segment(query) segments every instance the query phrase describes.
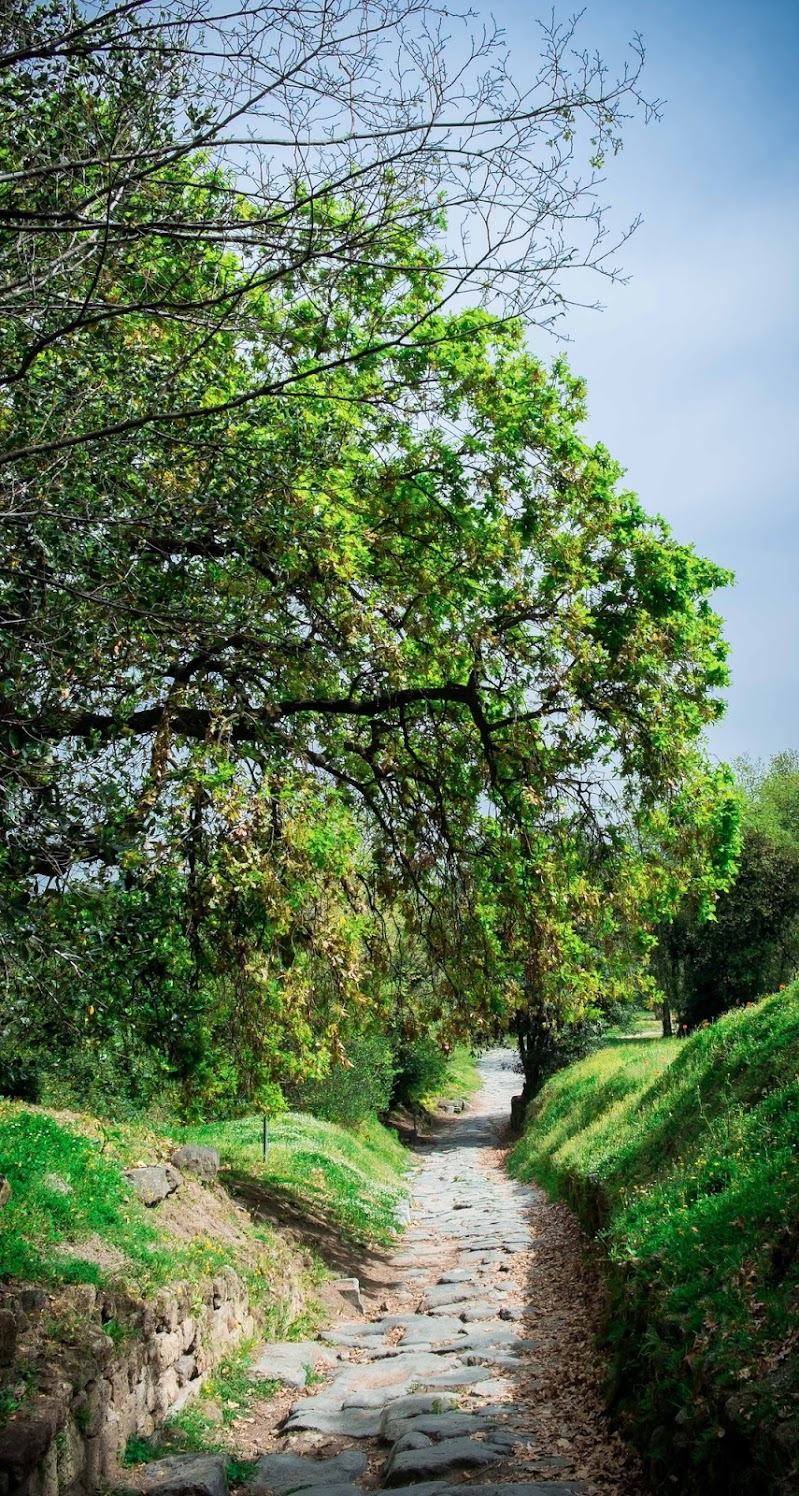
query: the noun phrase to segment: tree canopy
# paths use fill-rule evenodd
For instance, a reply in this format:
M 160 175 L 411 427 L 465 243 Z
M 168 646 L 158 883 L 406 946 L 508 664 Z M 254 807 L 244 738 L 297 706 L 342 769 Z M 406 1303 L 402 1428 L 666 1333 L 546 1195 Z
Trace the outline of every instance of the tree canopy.
M 357 188 L 269 198 L 291 244 L 312 243 L 300 264 L 282 256 L 236 174 L 195 139 L 205 126 L 162 84 L 169 45 L 134 46 L 148 7 L 104 18 L 52 6 L 15 20 L 18 60 L 7 52 L 5 107 L 27 110 L 27 134 L 6 140 L 8 319 L 0 425 L 8 459 L 2 565 L 2 791 L 6 1029 L 20 1037 L 166 1071 L 230 1105 L 336 1055 L 348 1026 L 418 997 L 429 1020 L 471 1034 L 520 1012 L 534 1026 L 573 1020 L 641 981 L 653 925 L 688 891 L 702 904 L 729 878 L 737 844 L 730 778 L 706 760 L 701 731 L 721 712 L 726 650 L 710 597 L 729 578 L 647 515 L 607 451 L 581 437 L 585 390 L 560 359 L 549 368 L 527 348 L 522 321 L 471 300 L 448 306 L 451 274 L 438 205 L 370 157 L 367 176 L 386 195 L 373 213 Z M 51 142 L 39 175 L 30 162 L 40 142 Z M 61 160 L 66 134 L 85 151 Z

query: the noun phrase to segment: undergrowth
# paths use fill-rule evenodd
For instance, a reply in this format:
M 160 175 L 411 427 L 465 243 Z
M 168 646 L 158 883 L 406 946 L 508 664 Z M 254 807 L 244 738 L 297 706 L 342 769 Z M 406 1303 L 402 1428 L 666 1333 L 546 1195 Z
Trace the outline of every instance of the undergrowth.
M 511 1167 L 519 1177 L 531 1177 L 569 1202 L 606 1247 L 609 1288 L 606 1340 L 612 1356 L 614 1399 L 646 1452 L 655 1487 L 668 1491 L 742 1493 L 756 1481 L 764 1492 L 793 1491 L 799 1443 L 799 1098 L 799 988 L 793 988 L 750 1008 L 733 1012 L 686 1040 L 615 1042 L 551 1079 L 533 1106 L 527 1132 L 512 1154 Z

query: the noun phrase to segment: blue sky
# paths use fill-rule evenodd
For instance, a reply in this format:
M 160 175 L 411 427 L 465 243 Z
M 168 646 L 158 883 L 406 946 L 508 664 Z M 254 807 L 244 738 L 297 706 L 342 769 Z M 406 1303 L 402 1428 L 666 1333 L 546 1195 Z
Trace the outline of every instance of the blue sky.
M 726 719 L 711 734 L 711 749 L 722 758 L 748 753 L 757 758 L 799 744 L 799 153 L 799 2 L 721 3 L 710 0 L 588 0 L 580 35 L 610 59 L 623 55 L 625 38 L 640 30 L 646 47 L 645 93 L 667 100 L 662 123 L 631 128 L 621 157 L 610 167 L 606 194 L 620 223 L 640 213 L 645 221 L 622 255 L 632 281 L 624 287 L 595 283 L 592 293 L 606 304 L 605 312 L 572 312 L 568 322 L 570 363 L 589 380 L 589 435 L 601 439 L 627 469 L 627 479 L 650 511 L 664 515 L 678 536 L 736 573 L 736 586 L 717 598 L 732 646 L 732 685 Z M 524 75 L 537 8 L 502 0 L 492 8 L 511 45 L 514 73 Z M 555 350 L 543 335 L 533 335 L 538 351 Z

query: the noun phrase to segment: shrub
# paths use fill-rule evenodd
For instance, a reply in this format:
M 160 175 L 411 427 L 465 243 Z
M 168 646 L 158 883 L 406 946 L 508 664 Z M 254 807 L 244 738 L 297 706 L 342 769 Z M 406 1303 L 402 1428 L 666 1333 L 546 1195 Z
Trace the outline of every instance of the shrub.
M 394 1059 L 389 1041 L 382 1034 L 360 1035 L 349 1043 L 346 1064 L 335 1064 L 323 1079 L 305 1081 L 290 1092 L 293 1107 L 326 1120 L 347 1126 L 357 1126 L 387 1110 L 391 1101 L 395 1070 Z
M 396 1056 L 396 1071 L 392 1101 L 415 1108 L 422 1103 L 423 1099 L 441 1087 L 447 1074 L 447 1057 L 433 1039 L 426 1035 L 411 1041 L 406 1041 L 399 1046 Z
M 17 1053 L 0 1050 L 0 1096 L 10 1099 L 36 1103 L 40 1099 L 41 1089 L 41 1077 L 38 1064 L 33 1058 Z

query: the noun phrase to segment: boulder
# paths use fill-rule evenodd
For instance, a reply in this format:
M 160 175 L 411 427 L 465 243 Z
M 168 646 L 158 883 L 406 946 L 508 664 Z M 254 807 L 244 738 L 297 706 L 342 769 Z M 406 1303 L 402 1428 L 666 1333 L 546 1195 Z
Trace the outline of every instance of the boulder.
M 358 1277 L 348 1277 L 335 1280 L 329 1285 L 348 1302 L 352 1304 L 359 1312 L 364 1313 L 364 1308 L 360 1290 L 360 1285 Z
M 220 1165 L 220 1154 L 216 1149 L 206 1146 L 187 1144 L 176 1149 L 171 1156 L 173 1165 L 182 1172 L 192 1174 L 205 1181 L 211 1181 L 216 1178 Z
M 181 1182 L 181 1176 L 177 1170 L 170 1165 L 152 1165 L 126 1169 L 123 1173 L 141 1202 L 150 1207 L 155 1206 L 177 1190 Z
M 135 1489 L 153 1496 L 228 1496 L 228 1488 L 225 1457 L 217 1454 L 171 1456 L 147 1465 L 141 1473 L 136 1476 Z

